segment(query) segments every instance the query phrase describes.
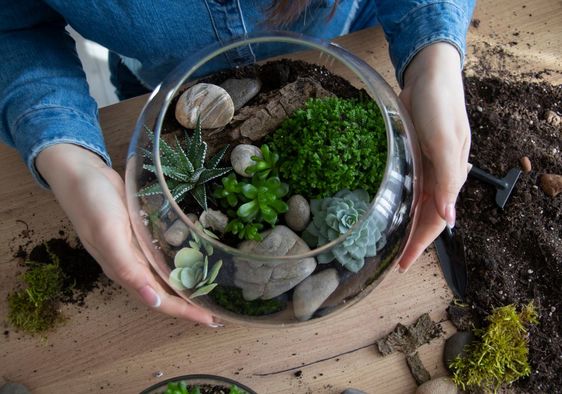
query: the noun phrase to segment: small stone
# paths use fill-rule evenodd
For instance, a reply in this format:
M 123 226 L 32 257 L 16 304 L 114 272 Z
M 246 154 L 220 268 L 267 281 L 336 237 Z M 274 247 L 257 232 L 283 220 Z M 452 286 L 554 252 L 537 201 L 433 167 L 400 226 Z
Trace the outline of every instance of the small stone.
M 543 174 L 540 178 L 540 184 L 543 191 L 552 198 L 555 198 L 558 194 L 562 192 L 562 175 L 552 174 Z
M 284 217 L 287 224 L 292 230 L 297 231 L 303 231 L 309 223 L 310 219 L 310 206 L 306 198 L 301 195 L 292 195 L 287 202 L 288 206 L 288 210 L 285 214 Z
M 262 86 L 261 80 L 247 78 L 243 79 L 239 79 L 231 78 L 222 83 L 220 86 L 227 91 L 230 95 L 234 104 L 234 110 L 236 111 L 245 105 L 249 101 L 258 94 Z
M 550 110 L 546 112 L 545 118 L 548 123 L 554 126 L 559 126 L 562 122 L 561 117 L 555 112 Z
M 322 304 L 333 292 L 337 287 L 339 283 L 338 272 L 332 268 L 320 272 L 307 278 L 296 287 L 293 294 L 293 305 L 295 317 L 300 321 L 304 321 L 308 320 L 313 316 L 314 312 L 320 308 Z
M 367 394 L 366 392 L 356 389 L 352 388 L 348 388 L 341 392 L 341 394 Z
M 186 90 L 180 97 L 176 105 L 175 114 L 177 120 L 184 127 L 192 129 L 196 127 L 198 117 L 200 116 L 201 128 L 206 129 L 223 127 L 231 121 L 234 113 L 234 104 L 229 94 L 221 87 L 216 85 L 204 83 L 199 83 Z
M 164 238 L 168 244 L 177 247 L 181 246 L 188 236 L 190 232 L 188 227 L 182 220 L 178 219 L 166 230 L 164 234 Z
M 316 267 L 316 260 L 312 257 L 290 260 L 270 260 L 266 261 L 246 259 L 238 256 L 234 258 L 235 269 L 234 282 L 236 286 L 242 289 L 244 300 L 251 301 L 259 298 L 264 299 L 274 298 L 292 289 L 310 275 Z M 300 237 L 287 227 L 282 225 L 277 225 L 274 229 L 262 233 L 263 241 L 244 241 L 239 246 L 240 251 L 254 254 L 270 256 L 287 256 L 306 253 L 311 250 Z
M 252 175 L 246 173 L 245 170 L 250 166 L 256 164 L 256 162 L 250 158 L 253 156 L 256 156 L 260 158 L 263 158 L 261 150 L 256 146 L 249 144 L 240 144 L 235 147 L 232 151 L 230 157 L 231 165 L 236 173 L 242 176 L 247 177 L 251 177 Z
M 199 221 L 204 228 L 209 228 L 213 230 L 217 231 L 223 234 L 228 223 L 228 218 L 225 214 L 220 211 L 211 209 L 210 208 L 202 212 L 199 218 Z
M 456 394 L 459 392 L 455 384 L 450 378 L 446 377 L 440 377 L 428 381 L 418 387 L 415 394 Z
M 476 109 L 477 111 L 481 113 L 482 111 L 483 113 L 483 108 L 481 106 L 477 106 Z
M 444 352 L 443 357 L 445 365 L 449 370 L 449 366 L 456 357 L 464 354 L 464 350 L 465 346 L 472 342 L 475 338 L 473 333 L 469 331 L 461 331 L 456 333 L 446 340 L 444 348 Z
M 527 156 L 523 156 L 520 160 L 520 165 L 523 172 L 527 174 L 531 172 L 532 168 L 531 162 L 529 158 Z

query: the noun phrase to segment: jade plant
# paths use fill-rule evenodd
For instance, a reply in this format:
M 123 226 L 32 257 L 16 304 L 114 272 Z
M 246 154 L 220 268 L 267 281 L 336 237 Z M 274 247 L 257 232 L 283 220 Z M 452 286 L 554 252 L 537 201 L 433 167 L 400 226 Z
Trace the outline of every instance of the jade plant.
M 195 290 L 190 296 L 190 299 L 207 294 L 217 286 L 214 282 L 222 266 L 222 260 L 217 260 L 209 270 L 209 257 L 212 256 L 214 251 L 211 245 L 198 237 L 192 233 L 193 240 L 189 241 L 189 247 L 184 247 L 177 252 L 174 257 L 174 264 L 175 268 L 170 274 L 169 279 L 171 284 L 175 289 L 180 290 L 190 289 Z M 200 229 L 210 236 L 216 239 L 216 235 L 205 229 L 199 224 Z
M 330 197 L 319 200 L 312 200 L 311 205 L 312 220 L 304 231 L 302 237 L 310 247 L 318 247 L 334 240 L 344 234 L 348 233 L 369 209 L 369 194 L 365 191 L 360 189 L 355 191 L 343 190 Z M 316 256 L 319 264 L 329 263 L 335 259 L 344 267 L 350 271 L 357 272 L 363 267 L 365 257 L 375 256 L 377 252 L 385 243 L 385 238 L 383 234 L 384 226 L 371 214 L 359 227 L 354 229 L 343 241 L 329 251 Z
M 478 340 L 467 346 L 463 356 L 457 356 L 450 365 L 453 372 L 453 381 L 464 390 L 479 388 L 487 392 L 496 392 L 503 383 L 509 384 L 522 377 L 529 375 L 531 371 L 528 361 L 527 329 L 529 325 L 538 323 L 537 313 L 532 301 L 518 313 L 514 305 L 497 308 L 487 317 L 488 327 L 475 330 Z
M 185 150 L 181 145 L 177 137 L 175 147 L 171 146 L 161 138 L 160 145 L 161 169 L 166 178 L 167 185 L 174 199 L 179 203 L 190 193 L 204 210 L 208 209 L 207 202 L 207 193 L 206 182 L 221 176 L 231 171 L 232 167 L 217 167 L 229 146 L 223 147 L 211 160 L 205 161 L 207 150 L 207 143 L 202 140 L 200 120 L 198 118 L 192 138 L 185 132 Z M 156 182 L 143 188 L 138 192 L 138 196 L 146 196 L 163 193 L 160 183 Z M 156 174 L 156 167 L 152 164 L 144 164 L 143 168 Z M 143 153 L 147 159 L 153 160 L 152 151 L 144 150 Z M 152 140 L 154 135 L 150 129 L 145 129 Z
M 318 199 L 332 196 L 342 189 L 364 189 L 371 195 L 375 194 L 382 180 L 386 163 L 387 145 L 384 120 L 374 100 L 362 100 L 335 98 L 309 99 L 305 107 L 296 111 L 280 125 L 278 129 L 267 138 L 271 149 L 279 153 L 280 158 L 279 175 L 283 181 L 288 183 L 293 193 L 302 195 L 309 199 Z
M 259 231 L 263 229 L 265 223 L 273 226 L 277 223 L 279 214 L 284 213 L 288 210 L 288 206 L 283 199 L 289 192 L 289 186 L 282 182 L 276 174 L 276 164 L 278 160 L 278 154 L 270 151 L 266 144 L 261 147 L 263 159 L 256 156 L 251 157 L 256 164 L 248 167 L 245 172 L 252 174 L 251 180 L 240 179 L 233 173 L 221 179 L 222 185 L 217 186 L 213 194 L 227 210 L 227 214 L 230 219 L 225 231 L 235 234 L 241 239 L 262 240 Z

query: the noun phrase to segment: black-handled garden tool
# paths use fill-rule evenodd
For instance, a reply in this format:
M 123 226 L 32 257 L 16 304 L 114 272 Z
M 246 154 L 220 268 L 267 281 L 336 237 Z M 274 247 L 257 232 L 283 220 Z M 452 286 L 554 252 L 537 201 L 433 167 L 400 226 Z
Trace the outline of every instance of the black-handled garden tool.
M 467 270 L 465 257 L 464 243 L 461 234 L 447 227 L 434 242 L 439 262 L 445 279 L 447 284 L 455 296 L 462 300 L 466 297 L 467 279 Z M 520 176 L 522 171 L 518 168 L 512 168 L 504 178 L 498 178 L 480 169 L 469 164 L 471 167 L 468 174 L 497 188 L 495 201 L 498 206 L 503 209 L 513 190 L 516 183 Z

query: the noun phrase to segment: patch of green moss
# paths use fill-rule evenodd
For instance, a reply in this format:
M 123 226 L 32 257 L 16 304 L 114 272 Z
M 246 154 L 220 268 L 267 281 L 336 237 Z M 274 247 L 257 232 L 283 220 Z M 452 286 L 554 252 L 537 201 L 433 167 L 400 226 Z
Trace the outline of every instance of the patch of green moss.
M 279 169 L 281 179 L 288 183 L 293 193 L 316 199 L 332 196 L 342 189 L 356 190 L 361 189 L 366 190 L 371 196 L 375 195 L 383 176 L 386 163 L 387 145 L 384 120 L 374 100 L 362 100 L 333 98 L 309 99 L 305 107 L 298 110 L 285 120 L 277 130 L 268 137 L 271 150 L 280 154 Z
M 531 324 L 537 324 L 537 313 L 531 301 L 518 313 L 514 305 L 510 305 L 495 309 L 487 318 L 489 324 L 487 328 L 474 330 L 479 340 L 472 343 L 465 350 L 465 356 L 455 358 L 450 366 L 453 372 L 453 381 L 464 390 L 468 388 L 479 388 L 489 392 L 496 392 L 502 384 L 509 384 L 522 377 L 528 376 L 531 371 L 528 360 L 527 327 Z
M 286 307 L 286 303 L 276 299 L 266 300 L 258 300 L 248 301 L 243 298 L 242 291 L 235 287 L 217 286 L 209 296 L 220 306 L 227 310 L 238 314 L 250 316 L 259 316 L 271 314 L 281 311 Z
M 9 308 L 8 317 L 8 321 L 15 327 L 28 333 L 35 334 L 49 330 L 63 319 L 57 307 L 63 290 L 64 275 L 57 259 L 52 259 L 56 261 L 47 264 L 30 262 L 26 262 L 28 269 L 21 277 L 25 285 L 24 288 L 8 295 L 8 304 Z

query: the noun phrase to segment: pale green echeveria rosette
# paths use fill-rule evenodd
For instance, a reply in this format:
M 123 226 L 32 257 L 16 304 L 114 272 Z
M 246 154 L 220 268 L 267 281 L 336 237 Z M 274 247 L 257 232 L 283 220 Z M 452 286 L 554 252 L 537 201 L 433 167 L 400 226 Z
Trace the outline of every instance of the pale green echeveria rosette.
M 222 260 L 217 260 L 209 271 L 209 258 L 213 253 L 213 248 L 208 244 L 194 234 L 192 234 L 193 239 L 189 243 L 190 247 L 185 247 L 179 250 L 174 257 L 174 264 L 175 268 L 171 271 L 169 278 L 170 284 L 177 290 L 184 290 L 189 289 L 196 290 L 189 296 L 192 298 L 207 294 L 217 286 L 214 282 L 222 266 Z M 203 230 L 213 237 L 217 237 L 208 230 Z
M 311 222 L 305 230 L 302 237 L 312 249 L 321 246 L 336 239 L 340 236 L 347 233 L 363 216 L 369 209 L 370 198 L 367 192 L 360 189 L 353 191 L 345 189 L 333 196 L 319 200 L 312 200 L 311 207 L 313 218 Z M 365 257 L 372 257 L 387 243 L 383 233 L 385 225 L 382 220 L 378 220 L 372 214 L 361 226 L 348 235 L 346 239 L 331 250 L 317 256 L 318 264 L 327 264 L 335 259 L 343 266 L 350 271 L 357 272 L 364 266 Z

